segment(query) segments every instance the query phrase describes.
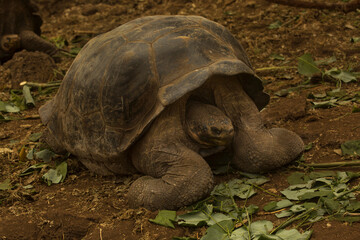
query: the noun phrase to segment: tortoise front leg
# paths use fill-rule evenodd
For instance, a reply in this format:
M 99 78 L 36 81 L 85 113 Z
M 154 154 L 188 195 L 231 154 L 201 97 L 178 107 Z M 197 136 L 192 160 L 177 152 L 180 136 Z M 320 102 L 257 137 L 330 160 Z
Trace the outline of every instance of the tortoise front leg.
M 51 56 L 57 53 L 58 49 L 52 44 L 43 39 L 32 31 L 25 30 L 20 32 L 21 46 L 23 48 L 29 51 L 40 51 L 46 53 Z
M 156 119 L 148 131 L 131 149 L 131 156 L 133 164 L 137 170 L 146 175 L 136 180 L 131 186 L 128 195 L 129 202 L 132 206 L 137 207 L 142 206 L 152 210 L 159 209 L 176 209 L 195 202 L 208 195 L 212 189 L 213 185 L 213 175 L 209 166 L 205 160 L 195 151 L 196 147 L 186 135 L 183 129 L 180 118 L 180 112 L 185 111 L 184 106 L 170 106 Z M 194 146 L 194 150 L 189 149 Z
M 213 176 L 210 167 L 200 155 L 184 146 L 179 146 L 175 144 L 170 144 L 173 146 L 168 146 L 162 149 L 153 149 L 149 152 L 141 152 L 142 149 L 135 148 L 133 155 L 133 162 L 138 170 L 148 175 L 138 178 L 131 186 L 128 195 L 129 202 L 132 206 L 137 207 L 142 206 L 151 210 L 162 209 L 176 209 L 193 203 L 207 196 L 210 192 L 213 186 Z
M 282 128 L 265 129 L 260 114 L 255 104 L 243 89 L 241 84 L 236 77 L 228 77 L 228 78 L 213 82 L 213 86 L 216 105 L 225 112 L 225 113 L 233 122 L 235 129 L 235 135 L 233 144 L 234 154 L 233 164 L 239 169 L 249 172 L 264 172 L 278 168 L 294 160 L 304 150 L 304 144 L 300 137 L 295 133 Z

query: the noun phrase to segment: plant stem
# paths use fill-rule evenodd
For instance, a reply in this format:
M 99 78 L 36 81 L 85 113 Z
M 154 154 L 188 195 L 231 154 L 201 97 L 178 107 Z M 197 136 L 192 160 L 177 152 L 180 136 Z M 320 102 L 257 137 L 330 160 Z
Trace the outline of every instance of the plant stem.
M 274 70 L 289 69 L 297 69 L 297 67 L 293 66 L 270 66 L 272 67 L 268 67 L 258 68 L 254 70 L 257 71 L 263 71 Z
M 230 188 L 227 183 L 225 185 L 229 192 L 229 195 L 234 206 L 237 213 L 239 214 L 239 209 L 236 203 Z
M 356 186 L 349 190 L 345 191 L 341 193 L 333 199 L 336 199 L 334 200 L 341 198 L 341 197 L 346 195 L 347 194 L 355 191 L 359 189 L 360 189 L 360 184 Z
M 226 229 L 214 219 L 211 215 L 212 214 L 207 213 L 206 211 L 202 210 L 202 212 L 206 215 L 212 220 L 214 221 L 216 225 L 217 225 L 225 232 L 226 232 L 229 237 L 230 237 L 230 233 L 228 229 Z
M 250 184 L 254 187 L 257 188 L 262 191 L 268 194 L 277 198 L 281 198 L 282 200 L 283 197 L 279 195 L 277 195 L 273 193 L 272 193 L 265 189 L 257 185 L 253 184 Z
M 343 161 L 345 162 L 340 162 L 322 163 L 315 163 L 305 164 L 303 165 L 307 167 L 320 168 L 329 168 L 338 167 L 351 166 L 355 166 L 360 167 L 360 161 Z
M 43 83 L 27 82 L 25 81 L 20 83 L 20 86 L 22 86 L 26 85 L 32 87 L 44 87 L 42 88 L 51 87 L 56 87 L 60 86 L 61 82 L 55 82 L 47 83 Z
M 281 224 L 272 231 L 271 230 L 270 234 L 275 233 L 275 232 L 288 226 L 294 222 L 298 220 L 299 220 L 305 216 L 309 214 L 313 211 L 317 209 L 314 207 L 315 208 L 311 208 L 301 214 L 297 215 L 296 217 L 290 218 L 283 223 Z

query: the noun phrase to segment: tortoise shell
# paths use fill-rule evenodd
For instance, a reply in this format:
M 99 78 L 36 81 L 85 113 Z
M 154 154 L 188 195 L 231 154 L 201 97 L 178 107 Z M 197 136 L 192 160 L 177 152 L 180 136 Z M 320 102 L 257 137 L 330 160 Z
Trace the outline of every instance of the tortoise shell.
M 55 98 L 40 109 L 40 115 L 52 135 L 71 153 L 84 158 L 103 159 L 115 157 L 123 153 L 136 141 L 146 128 L 168 105 L 176 101 L 187 93 L 200 87 L 210 77 L 214 75 L 245 75 L 241 81 L 245 90 L 260 110 L 269 102 L 269 96 L 263 92 L 262 82 L 254 73 L 248 58 L 243 48 L 227 29 L 214 22 L 199 16 L 150 16 L 140 18 L 129 22 L 113 30 L 98 36 L 89 41 L 79 53 L 67 73 Z

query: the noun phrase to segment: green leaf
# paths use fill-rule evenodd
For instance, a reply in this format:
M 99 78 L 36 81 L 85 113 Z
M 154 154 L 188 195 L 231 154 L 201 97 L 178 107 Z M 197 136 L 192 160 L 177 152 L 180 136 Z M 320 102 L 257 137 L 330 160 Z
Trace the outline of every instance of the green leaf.
M 345 97 L 347 94 L 348 93 L 344 90 L 340 90 L 342 89 L 338 88 L 336 89 L 335 89 L 331 91 L 327 91 L 326 94 L 328 96 L 336 98 L 340 98 L 338 99 Z
M 68 42 L 64 37 L 60 36 L 52 38 L 49 40 L 54 43 L 54 44 L 57 48 L 61 49 L 66 46 L 68 46 Z
M 56 184 L 64 181 L 65 178 L 67 173 L 67 164 L 65 161 L 61 163 L 54 169 L 51 169 L 46 173 L 42 176 L 43 180 L 50 186 L 52 184 Z
M 250 224 L 250 227 L 249 227 L 251 235 L 256 237 L 262 234 L 266 234 L 270 232 L 273 228 L 273 224 L 271 221 L 265 220 L 258 220 L 260 221 L 256 221 Z
M 172 240 L 198 240 L 196 238 L 188 237 L 173 237 Z
M 318 205 L 316 203 L 310 202 L 306 202 L 302 204 L 306 210 L 308 210 L 312 208 L 314 208 Z
M 285 59 L 285 57 L 281 55 L 274 53 L 270 55 L 269 58 L 271 59 L 284 61 Z
M 4 181 L 0 183 L 0 190 L 10 190 L 12 187 L 10 181 L 10 179 L 5 179 Z
M 333 180 L 328 179 L 324 178 L 317 178 L 316 180 L 315 178 L 314 187 L 322 186 L 326 185 L 331 186 L 333 185 Z
M 20 108 L 16 106 L 12 103 L 7 103 L 0 101 L 0 112 L 6 112 L 10 113 L 19 112 L 20 110 Z
M 339 221 L 347 222 L 351 223 L 350 224 L 354 222 L 360 222 L 360 216 L 346 216 L 338 215 L 340 216 L 336 216 L 333 218 Z
M 230 240 L 248 240 L 250 239 L 249 234 L 249 232 L 247 231 L 245 227 L 240 227 L 242 228 L 239 228 L 233 231 L 231 234 Z
M 55 154 L 55 153 L 47 149 L 45 149 L 41 151 L 35 153 L 35 157 L 42 160 L 47 163 L 48 162 L 50 162 L 53 156 L 54 158 Z
M 27 153 L 26 158 L 30 160 L 33 160 L 34 156 L 34 152 L 35 152 L 34 148 L 32 149 Z
M 347 83 L 353 81 L 357 81 L 357 78 L 351 73 L 347 71 L 340 70 L 336 68 L 334 68 L 325 72 L 325 74 L 339 80 L 344 81 L 342 82 Z
M 200 239 L 203 240 L 222 240 L 229 239 L 230 234 L 233 230 L 234 229 L 234 225 L 233 221 L 229 220 L 225 220 L 213 225 L 207 229 L 206 234 Z
M 320 178 L 329 177 L 335 177 L 336 175 L 336 173 L 332 171 L 322 171 L 320 172 L 312 172 L 309 174 L 309 178 L 313 180 Z
M 307 192 L 303 194 L 298 196 L 298 199 L 301 200 L 306 200 L 318 197 L 333 196 L 333 194 L 331 190 L 322 190 L 318 191 L 312 192 Z
M 257 240 L 283 240 L 283 239 L 275 235 L 264 235 L 264 234 L 260 236 Z
M 34 133 L 29 136 L 29 141 L 33 142 L 37 142 L 41 137 L 42 136 L 42 132 L 37 132 L 39 133 Z
M 310 144 L 305 145 L 305 149 L 303 150 L 307 151 L 311 150 L 313 147 L 313 142 L 308 143 Z
M 34 186 L 30 184 L 23 186 L 24 189 L 30 189 L 34 188 Z
M 200 211 L 194 211 L 192 212 L 191 212 L 177 216 L 176 220 L 177 220 L 178 225 L 183 226 L 187 226 L 200 227 L 206 225 L 209 218 L 204 212 Z
M 176 215 L 176 211 L 164 210 L 160 210 L 155 219 L 149 219 L 150 222 L 163 226 L 172 228 L 176 228 L 175 227 L 173 223 L 174 221 L 175 223 Z
M 226 183 L 222 183 L 216 186 L 215 187 L 212 192 L 211 195 L 215 196 L 219 196 L 230 197 L 236 196 L 242 199 L 246 199 L 246 198 L 250 197 L 256 193 L 252 186 L 248 184 L 244 184 L 242 180 L 238 179 L 234 179 Z
M 33 165 L 29 167 L 20 173 L 20 176 L 24 176 L 32 174 L 35 170 L 39 170 L 43 168 L 43 167 L 47 165 L 43 163 L 39 163 L 34 165 Z
M 327 96 L 326 93 L 309 93 L 307 96 L 308 99 L 322 99 L 326 97 Z
M 74 47 L 70 49 L 70 54 L 76 55 L 80 52 L 81 48 L 75 47 Z
M 333 107 L 337 106 L 336 105 L 337 99 L 332 99 L 328 101 L 316 102 L 310 102 L 313 104 L 313 108 L 321 108 L 325 109 Z
M 351 212 L 355 212 L 359 210 L 360 210 L 360 201 L 355 200 L 351 200 L 353 201 L 350 201 L 348 206 L 346 208 L 347 211 Z
M 296 172 L 292 174 L 287 178 L 288 183 L 291 185 L 307 183 L 310 179 L 308 176 L 303 173 L 299 172 Z
M 327 210 L 329 210 L 329 214 L 332 214 L 337 212 L 341 209 L 341 205 L 340 205 L 339 201 L 334 200 L 330 198 L 322 198 L 322 200 Z
M 360 42 L 360 37 L 352 37 L 350 41 L 354 43 L 359 42 Z
M 214 213 L 210 216 L 212 217 L 207 222 L 208 226 L 211 226 L 218 223 L 222 221 L 229 220 L 234 220 L 235 218 L 228 215 L 226 215 L 222 213 Z
M 234 169 L 228 164 L 226 165 L 217 166 L 217 167 L 212 169 L 213 174 L 216 175 L 228 174 L 229 173 L 234 172 L 235 169 Z
M 353 141 L 348 141 L 344 143 L 341 145 L 342 155 L 347 155 L 360 156 L 360 140 L 351 140 Z
M 281 230 L 277 231 L 276 236 L 279 236 L 281 239 L 286 240 L 306 240 L 310 239 L 312 232 L 312 230 L 308 231 L 307 231 L 302 234 L 295 229 L 285 230 L 287 229 L 279 229 Z
M 294 213 L 297 213 L 305 211 L 311 208 L 307 208 L 302 204 L 296 204 L 298 205 L 293 205 L 289 210 Z M 315 204 L 316 205 L 312 207 L 314 207 L 317 205 Z
M 331 56 L 333 57 L 328 58 L 315 61 L 315 63 L 317 66 L 324 65 L 328 65 L 336 61 L 337 60 L 335 56 Z
M 26 85 L 24 85 L 23 88 L 23 95 L 25 100 L 25 104 L 28 106 L 35 106 L 35 102 L 31 94 L 30 87 Z
M 310 54 L 307 53 L 298 58 L 298 72 L 303 75 L 310 77 L 317 73 L 321 73 L 322 71 L 317 67 L 315 62 Z
M 259 210 L 259 207 L 255 205 L 252 204 L 247 207 L 246 208 L 247 211 L 249 215 L 251 215 L 255 213 Z
M 292 190 L 286 189 L 282 191 L 281 192 L 284 196 L 290 200 L 299 200 L 299 196 L 301 196 L 307 193 L 311 193 L 315 191 L 314 189 L 306 189 L 294 190 L 294 191 Z
M 271 212 L 269 211 L 274 211 L 284 208 L 292 206 L 293 204 L 292 202 L 286 199 L 284 200 L 282 200 L 278 202 L 274 201 L 271 202 L 264 206 L 264 211 Z
M 274 215 L 278 218 L 290 217 L 291 216 L 294 214 L 292 211 L 288 210 L 284 210 L 284 211 L 279 212 L 281 213 L 277 213 Z
M 248 184 L 261 185 L 265 183 L 270 181 L 269 179 L 263 176 L 259 176 L 258 178 L 247 179 L 243 181 Z
M 282 23 L 278 20 L 270 24 L 268 28 L 271 29 L 276 29 L 281 27 Z
M 360 112 L 360 107 L 359 107 L 355 105 L 353 105 L 352 113 L 356 113 Z

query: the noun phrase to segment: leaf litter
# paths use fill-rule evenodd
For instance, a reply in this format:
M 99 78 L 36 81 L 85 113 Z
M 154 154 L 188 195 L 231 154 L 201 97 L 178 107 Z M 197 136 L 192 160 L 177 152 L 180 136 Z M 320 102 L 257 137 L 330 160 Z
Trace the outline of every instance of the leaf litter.
M 261 189 L 260 185 L 269 181 L 265 176 L 251 174 L 241 179 L 234 179 L 216 186 L 212 192 L 210 197 L 193 205 L 193 210 L 176 216 L 176 211 L 161 210 L 155 219 L 150 219 L 151 222 L 164 226 L 175 228 L 174 222 L 179 226 L 192 227 L 208 227 L 205 234 L 200 240 L 215 240 L 219 239 L 234 240 L 266 239 L 287 240 L 311 239 L 312 230 L 303 231 L 298 229 L 326 219 L 334 219 L 351 223 L 360 221 L 360 216 L 351 216 L 360 212 L 360 202 L 356 198 L 357 191 L 360 190 L 360 185 L 350 188 L 349 183 L 353 180 L 360 177 L 360 173 L 348 172 L 321 171 L 308 173 L 294 172 L 287 179 L 290 186 L 281 191 L 285 199 L 270 202 L 264 206 L 263 210 L 280 218 L 286 218 L 286 220 L 276 227 L 269 220 L 259 220 L 252 222 L 252 218 L 260 209 L 254 205 L 245 206 L 247 199 L 256 194 L 255 187 Z M 236 198 L 245 200 L 245 204 L 240 208 L 236 202 Z M 299 223 L 295 229 L 284 229 L 295 222 Z M 175 237 L 172 239 L 193 239 Z

